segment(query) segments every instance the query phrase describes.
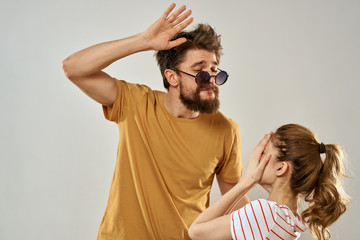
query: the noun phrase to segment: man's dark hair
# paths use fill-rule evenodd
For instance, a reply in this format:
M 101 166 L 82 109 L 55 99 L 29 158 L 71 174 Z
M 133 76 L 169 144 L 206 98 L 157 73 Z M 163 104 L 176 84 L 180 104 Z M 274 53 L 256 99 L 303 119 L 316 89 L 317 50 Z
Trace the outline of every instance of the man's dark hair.
M 185 55 L 188 50 L 193 49 L 201 49 L 210 51 L 215 53 L 217 62 L 219 62 L 222 51 L 221 40 L 221 36 L 217 34 L 211 26 L 207 24 L 198 24 L 194 30 L 187 32 L 183 31 L 177 34 L 173 39 L 174 40 L 183 37 L 187 39 L 186 42 L 176 47 L 172 48 L 168 50 L 163 50 L 156 52 L 156 59 L 162 75 L 164 87 L 167 89 L 169 88 L 169 84 L 165 76 L 164 71 L 167 69 L 177 68 L 178 64 L 182 62 Z

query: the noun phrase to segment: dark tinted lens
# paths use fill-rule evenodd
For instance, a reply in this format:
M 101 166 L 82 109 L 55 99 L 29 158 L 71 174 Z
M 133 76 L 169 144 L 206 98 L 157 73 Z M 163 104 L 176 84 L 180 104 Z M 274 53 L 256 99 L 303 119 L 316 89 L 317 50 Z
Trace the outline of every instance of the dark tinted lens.
M 210 80 L 210 75 L 209 73 L 205 71 L 203 71 L 199 72 L 196 76 L 196 78 L 195 78 L 198 85 L 201 86 L 208 84 Z
M 217 85 L 221 85 L 225 83 L 228 77 L 228 74 L 224 71 L 220 71 L 217 75 L 215 79 L 215 81 Z

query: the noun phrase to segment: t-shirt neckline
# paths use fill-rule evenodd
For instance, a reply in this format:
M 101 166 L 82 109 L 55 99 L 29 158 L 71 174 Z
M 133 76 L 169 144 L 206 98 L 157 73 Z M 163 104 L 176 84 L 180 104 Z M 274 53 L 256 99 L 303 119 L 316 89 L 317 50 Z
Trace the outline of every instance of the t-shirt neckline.
M 173 115 L 165 108 L 164 103 L 164 98 L 165 92 L 160 92 L 160 91 L 155 95 L 157 95 L 159 102 L 160 105 L 163 110 L 166 114 L 170 118 L 176 121 L 184 123 L 193 123 L 202 119 L 207 115 L 210 115 L 208 114 L 200 114 L 198 117 L 194 118 L 189 118 L 191 119 L 185 118 L 180 118 Z

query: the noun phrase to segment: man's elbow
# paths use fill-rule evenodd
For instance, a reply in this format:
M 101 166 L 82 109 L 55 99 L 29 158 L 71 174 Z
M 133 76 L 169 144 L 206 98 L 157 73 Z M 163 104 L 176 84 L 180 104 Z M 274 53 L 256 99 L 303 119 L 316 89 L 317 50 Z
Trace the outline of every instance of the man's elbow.
M 68 57 L 62 61 L 62 68 L 66 77 L 70 80 L 72 81 L 76 78 L 75 77 L 72 71 L 71 70 L 71 63 L 72 65 L 70 57 Z

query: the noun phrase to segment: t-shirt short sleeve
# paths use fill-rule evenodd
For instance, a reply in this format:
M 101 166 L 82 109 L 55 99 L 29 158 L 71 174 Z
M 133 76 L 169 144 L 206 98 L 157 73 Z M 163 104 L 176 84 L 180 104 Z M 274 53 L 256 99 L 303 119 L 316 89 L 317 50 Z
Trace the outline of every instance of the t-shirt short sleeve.
M 123 120 L 132 104 L 135 105 L 142 96 L 148 92 L 150 88 L 144 85 L 138 84 L 129 83 L 125 81 L 115 79 L 118 89 L 116 97 L 114 103 L 112 107 L 102 105 L 104 115 L 107 120 L 113 121 L 117 123 Z
M 121 81 L 116 79 L 114 79 L 116 82 L 118 90 L 117 93 L 115 100 L 112 107 L 102 105 L 104 115 L 106 119 L 110 121 L 119 122 L 119 121 L 123 115 L 126 105 L 126 98 L 128 91 L 127 85 L 125 81 Z
M 242 165 L 241 150 L 241 146 L 240 133 L 238 125 L 235 123 L 233 123 L 234 125 L 235 126 L 231 137 L 229 139 L 232 141 L 227 145 L 229 145 L 228 149 L 227 149 L 225 154 L 225 158 L 218 169 L 216 173 L 222 180 L 226 182 L 233 183 L 237 182 L 240 180 L 243 167 Z

